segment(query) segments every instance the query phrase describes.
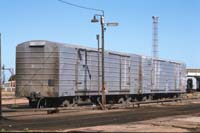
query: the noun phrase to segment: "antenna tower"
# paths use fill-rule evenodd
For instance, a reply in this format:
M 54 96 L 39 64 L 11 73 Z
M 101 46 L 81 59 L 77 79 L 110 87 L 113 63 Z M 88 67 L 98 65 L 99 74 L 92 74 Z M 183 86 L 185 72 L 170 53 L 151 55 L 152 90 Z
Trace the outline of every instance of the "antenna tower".
M 153 51 L 153 56 L 154 58 L 158 58 L 158 18 L 160 18 L 156 16 L 152 16 L 153 22 L 153 46 L 152 44 L 153 48 L 152 53 Z

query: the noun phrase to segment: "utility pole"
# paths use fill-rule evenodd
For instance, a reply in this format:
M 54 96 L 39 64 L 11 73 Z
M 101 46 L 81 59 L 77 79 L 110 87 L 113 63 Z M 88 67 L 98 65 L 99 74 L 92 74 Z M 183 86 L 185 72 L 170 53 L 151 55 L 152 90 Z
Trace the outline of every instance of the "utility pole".
M 3 118 L 2 113 L 2 83 L 1 82 L 2 78 L 1 69 L 2 71 L 1 64 L 1 32 L 0 34 L 0 120 L 4 119 Z
M 90 21 L 93 23 L 99 22 L 99 20 L 95 18 L 98 16 L 100 17 L 101 30 L 101 34 L 102 48 L 101 50 L 102 54 L 102 100 L 101 98 L 102 102 L 102 110 L 105 110 L 106 109 L 105 104 L 106 106 L 106 97 L 105 92 L 104 77 L 104 29 L 105 31 L 104 24 L 105 24 L 104 21 L 104 12 L 102 12 L 102 15 L 97 14 L 95 15 L 94 16 L 92 20 Z
M 101 53 L 102 51 L 102 110 L 105 110 L 106 108 L 106 92 L 105 87 L 105 83 L 104 79 L 105 81 L 104 72 L 104 36 L 105 28 L 105 24 L 107 24 L 107 26 L 118 26 L 118 23 L 114 22 L 110 23 L 105 23 L 104 16 L 104 11 L 102 11 L 102 14 L 96 14 L 94 15 L 92 20 L 91 21 L 92 23 L 96 23 L 100 21 L 95 17 L 100 17 L 101 30 L 101 34 L 102 48 Z
M 156 16 L 152 16 L 153 22 L 153 48 L 152 53 L 154 58 L 158 58 L 158 18 L 160 18 Z
M 104 109 L 102 110 L 105 110 L 106 106 L 105 108 L 106 103 L 106 99 L 105 88 L 104 73 L 104 29 L 105 31 L 104 24 L 104 16 L 101 16 L 101 30 L 102 34 L 101 32 L 102 36 L 101 35 L 102 39 L 102 104 Z

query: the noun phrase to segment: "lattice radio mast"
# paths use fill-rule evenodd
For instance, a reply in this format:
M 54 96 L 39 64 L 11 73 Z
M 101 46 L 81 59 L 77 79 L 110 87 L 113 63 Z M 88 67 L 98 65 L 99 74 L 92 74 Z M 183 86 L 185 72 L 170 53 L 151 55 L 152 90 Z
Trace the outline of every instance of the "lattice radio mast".
M 160 18 L 156 16 L 152 16 L 153 22 L 153 43 L 152 47 L 153 45 L 153 51 L 152 49 L 153 56 L 154 58 L 158 58 L 158 18 Z

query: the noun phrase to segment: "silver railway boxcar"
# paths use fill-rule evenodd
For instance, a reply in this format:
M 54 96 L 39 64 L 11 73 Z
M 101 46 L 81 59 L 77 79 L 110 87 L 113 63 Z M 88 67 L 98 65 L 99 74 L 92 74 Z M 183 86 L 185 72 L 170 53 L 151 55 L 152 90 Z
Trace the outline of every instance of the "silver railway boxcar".
M 20 97 L 28 97 L 31 104 L 41 98 L 45 99 L 45 106 L 49 100 L 49 103 L 56 103 L 55 100 L 57 100 L 59 104 L 67 101 L 68 104 L 81 99 L 87 99 L 94 100 L 101 96 L 101 52 L 98 52 L 97 49 L 74 45 L 64 44 L 47 41 L 29 41 L 18 45 L 16 49 L 16 95 Z M 148 98 L 164 96 L 176 96 L 186 91 L 186 71 L 185 64 L 166 60 L 156 59 L 144 56 L 110 51 L 105 51 L 105 82 L 106 94 L 108 101 L 115 101 L 121 99 L 125 100 L 127 99 L 138 100 L 144 98 Z M 48 104 L 48 106 L 52 106 L 52 104 Z

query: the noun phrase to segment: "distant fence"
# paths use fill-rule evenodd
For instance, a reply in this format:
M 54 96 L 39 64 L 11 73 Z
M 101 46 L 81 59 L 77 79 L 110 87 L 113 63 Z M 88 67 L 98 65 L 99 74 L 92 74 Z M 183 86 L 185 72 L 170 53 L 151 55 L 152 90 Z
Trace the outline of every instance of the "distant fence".
M 2 91 L 8 92 L 12 92 L 15 91 L 15 81 L 10 81 L 8 82 L 4 82 L 6 83 L 2 84 Z

